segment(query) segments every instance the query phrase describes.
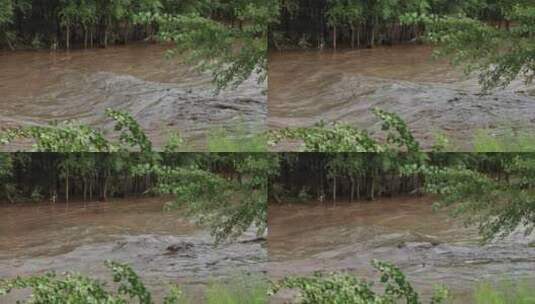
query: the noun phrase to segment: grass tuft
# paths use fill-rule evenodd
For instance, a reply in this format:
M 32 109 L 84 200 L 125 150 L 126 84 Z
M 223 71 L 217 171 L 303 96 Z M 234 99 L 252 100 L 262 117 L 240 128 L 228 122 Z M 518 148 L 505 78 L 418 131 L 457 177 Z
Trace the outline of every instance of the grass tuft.
M 268 287 L 266 282 L 260 279 L 245 277 L 238 277 L 225 284 L 221 283 L 213 283 L 209 285 L 205 293 L 205 304 L 264 304 L 268 303 L 268 298 L 267 293 Z
M 476 287 L 474 292 L 475 304 L 535 304 L 535 282 L 523 281 L 501 281 L 503 282 L 495 283 L 485 282 Z

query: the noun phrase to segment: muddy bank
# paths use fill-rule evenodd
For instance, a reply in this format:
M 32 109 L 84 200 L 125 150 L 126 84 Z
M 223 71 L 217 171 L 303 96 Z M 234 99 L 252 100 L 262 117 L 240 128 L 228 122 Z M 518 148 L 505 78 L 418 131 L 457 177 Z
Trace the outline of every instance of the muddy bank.
M 294 274 L 307 275 L 319 270 L 324 271 L 349 271 L 365 278 L 376 279 L 377 275 L 370 265 L 372 258 L 391 262 L 399 266 L 406 274 L 416 289 L 426 297 L 431 296 L 435 284 L 446 284 L 457 298 L 456 303 L 465 303 L 470 300 L 472 289 L 480 280 L 498 280 L 510 278 L 535 278 L 535 248 L 531 248 L 525 238 L 520 234 L 482 246 L 477 233 L 473 228 L 467 228 L 460 222 L 452 219 L 443 213 L 434 213 L 431 209 L 432 200 L 427 198 L 383 199 L 372 203 L 364 203 L 334 207 L 316 206 L 270 206 L 270 232 L 268 240 L 268 249 L 270 260 L 268 267 L 270 277 L 279 278 Z
M 268 127 L 279 128 L 294 126 L 310 126 L 320 121 L 342 121 L 378 133 L 381 125 L 369 110 L 375 107 L 397 113 L 406 121 L 416 136 L 427 149 L 431 146 L 437 133 L 445 134 L 462 150 L 470 150 L 475 129 L 492 129 L 494 133 L 499 134 L 512 127 L 518 130 L 531 130 L 535 124 L 535 92 L 533 87 L 525 87 L 521 82 L 516 82 L 506 89 L 498 89 L 486 95 L 482 95 L 476 77 L 466 76 L 442 60 L 437 61 L 432 58 L 432 50 L 429 46 L 405 45 L 401 46 L 362 50 L 331 52 L 287 52 L 270 54 L 269 81 Z
M 112 260 L 130 264 L 140 275 L 149 288 L 154 291 L 157 299 L 163 297 L 170 284 L 177 283 L 182 285 L 185 289 L 198 290 L 210 282 L 220 280 L 239 275 L 261 276 L 265 270 L 264 263 L 268 257 L 263 242 L 242 242 L 255 238 L 254 230 L 248 231 L 240 240 L 215 247 L 213 239 L 206 230 L 201 229 L 175 213 L 163 213 L 163 200 L 139 200 L 135 201 L 118 201 L 104 204 L 96 203 L 85 207 L 81 205 L 69 206 L 47 206 L 31 207 L 25 206 L 1 207 L 0 226 L 2 232 L 0 242 L 0 278 L 28 275 L 53 271 L 59 272 L 74 271 L 109 281 L 110 276 L 109 271 L 104 266 L 104 261 Z
M 261 132 L 267 111 L 263 84 L 258 84 L 254 75 L 236 89 L 225 91 L 215 95 L 210 76 L 196 72 L 191 67 L 179 63 L 179 59 L 165 59 L 165 46 L 140 44 L 131 46 L 115 47 L 103 50 L 85 50 L 53 53 L 45 52 L 0 53 L 0 90 L 3 106 L 0 112 L 0 128 L 28 125 L 45 125 L 51 121 L 76 120 L 108 131 L 113 124 L 105 116 L 105 109 L 110 108 L 127 111 L 135 117 L 158 147 L 166 142 L 168 131 L 178 131 L 192 142 L 193 146 L 202 150 L 205 145 L 205 135 L 209 130 L 242 123 L 253 132 Z

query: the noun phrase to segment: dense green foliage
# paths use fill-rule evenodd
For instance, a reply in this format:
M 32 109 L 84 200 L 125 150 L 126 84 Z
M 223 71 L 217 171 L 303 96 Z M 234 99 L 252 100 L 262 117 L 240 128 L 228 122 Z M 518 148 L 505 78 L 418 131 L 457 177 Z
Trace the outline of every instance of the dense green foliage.
M 46 2 L 31 0 L 2 0 L 0 4 L 5 10 L 0 18 L 0 28 L 3 23 L 4 40 L 0 44 L 6 44 L 12 48 L 28 46 L 35 48 L 48 48 L 55 49 L 61 47 L 70 48 L 73 43 L 82 44 L 86 47 L 98 45 L 105 46 L 115 43 L 125 43 L 130 39 L 139 39 L 151 36 L 151 27 L 134 26 L 133 21 L 134 16 L 139 13 L 163 10 L 172 10 L 171 6 L 167 5 L 167 1 L 151 0 L 55 0 Z
M 111 292 L 105 282 L 103 282 L 78 274 L 74 274 L 68 273 L 63 276 L 58 276 L 54 273 L 49 273 L 42 276 L 38 276 L 25 278 L 19 277 L 14 279 L 0 280 L 0 296 L 8 294 L 14 290 L 21 289 L 30 289 L 33 295 L 24 303 L 33 304 L 64 303 L 86 303 L 119 304 L 133 303 L 148 304 L 155 303 L 152 299 L 151 294 L 147 289 L 137 274 L 127 265 L 109 261 L 106 265 L 112 273 L 113 277 L 113 281 L 117 286 L 117 290 Z M 167 304 L 179 303 L 181 292 L 177 287 L 173 287 L 162 303 Z
M 149 22 L 150 16 L 176 16 L 177 18 L 196 15 L 232 23 L 237 22 L 243 23 L 250 22 L 252 17 L 257 17 L 264 14 L 261 0 L 255 4 L 244 1 L 227 1 L 213 0 L 191 1 L 147 0 L 56 0 L 43 2 L 32 0 L 1 0 L 0 5 L 0 25 L 4 31 L 10 31 L 16 39 L 10 42 L 19 42 L 31 44 L 35 47 L 58 47 L 58 42 L 63 47 L 69 48 L 69 42 L 84 43 L 85 47 L 96 44 L 104 46 L 113 43 L 126 43 L 130 39 L 150 38 L 157 33 L 159 24 Z M 185 31 L 193 29 L 184 27 Z
M 70 199 L 81 199 L 85 201 L 100 200 L 106 200 L 110 197 L 123 197 L 129 195 L 139 195 L 151 188 L 154 184 L 148 176 L 134 176 L 132 170 L 137 165 L 151 161 L 146 155 L 138 153 L 113 153 L 109 154 L 101 153 L 18 153 L 14 154 L 0 154 L 9 164 L 3 179 L 3 184 L 6 189 L 0 193 L 0 200 L 6 200 L 12 203 L 30 201 L 41 202 L 48 200 L 53 202 L 66 201 Z
M 271 180 L 270 199 L 279 202 L 296 200 L 301 201 L 329 201 L 346 200 L 350 201 L 371 200 L 380 197 L 410 194 L 416 192 L 420 194 L 423 180 L 421 174 L 407 171 L 405 167 L 424 165 L 429 160 L 428 155 L 419 153 L 406 153 L 390 152 L 388 153 L 320 153 L 284 154 L 281 158 L 281 173 Z
M 316 47 L 323 48 L 327 43 L 334 48 L 340 42 L 346 45 L 372 47 L 377 44 L 390 44 L 420 39 L 426 28 L 424 23 L 417 17 L 426 14 L 431 14 L 444 16 L 461 14 L 479 20 L 504 24 L 510 21 L 509 14 L 515 1 L 478 0 L 470 1 L 418 0 L 378 0 L 374 1 L 362 0 L 288 0 L 282 2 L 280 23 L 274 27 L 272 43 L 275 47 L 287 47 L 293 45 L 298 45 L 302 47 Z
M 11 182 L 13 167 L 13 163 L 12 159 L 9 155 L 0 153 L 0 193 L 3 193 L 2 197 L 11 202 L 15 201 L 12 195 L 15 191 L 14 186 Z
M 275 293 L 284 288 L 297 289 L 300 293 L 301 299 L 299 303 L 306 304 L 366 304 L 370 303 L 383 304 L 405 303 L 410 304 L 417 304 L 422 303 L 419 299 L 419 295 L 413 288 L 403 273 L 396 267 L 389 263 L 374 260 L 372 263 L 375 269 L 380 273 L 380 277 L 379 281 L 384 290 L 382 294 L 376 293 L 374 283 L 359 279 L 352 275 L 344 273 L 333 273 L 326 276 L 324 274 L 318 273 L 311 277 L 292 277 L 286 278 L 275 284 L 272 292 Z M 444 288 L 439 288 L 429 303 L 434 304 L 445 303 L 448 297 L 448 291 Z
M 269 141 L 270 145 L 275 146 L 289 140 L 298 140 L 303 142 L 303 152 L 372 152 L 383 151 L 384 148 L 378 144 L 375 140 L 371 138 L 367 132 L 342 123 L 335 123 L 329 126 L 322 122 L 312 127 L 306 128 L 288 128 L 270 131 L 269 136 Z
M 419 16 L 425 15 L 444 16 L 464 16 L 470 19 L 495 24 L 501 27 L 511 27 L 516 22 L 524 24 L 516 29 L 524 33 L 532 30 L 532 2 L 523 0 L 515 1 L 481 0 L 465 1 L 425 0 L 379 0 L 375 1 L 361 0 L 322 0 L 318 1 L 302 0 L 281 1 L 281 20 L 274 28 L 273 40 L 274 46 L 284 46 L 284 42 L 305 47 L 315 46 L 322 47 L 327 42 L 335 48 L 338 41 L 353 46 L 373 46 L 378 43 L 386 43 L 391 44 L 420 38 L 428 26 Z M 447 29 L 452 33 L 463 28 L 455 27 Z M 475 44 L 479 41 L 469 41 Z

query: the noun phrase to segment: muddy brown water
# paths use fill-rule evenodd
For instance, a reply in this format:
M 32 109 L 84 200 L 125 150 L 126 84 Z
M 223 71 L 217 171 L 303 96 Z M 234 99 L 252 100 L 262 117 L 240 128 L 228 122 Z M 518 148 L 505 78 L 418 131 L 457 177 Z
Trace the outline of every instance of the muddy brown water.
M 156 145 L 160 146 L 165 142 L 170 131 L 178 131 L 189 140 L 194 148 L 202 151 L 206 144 L 206 133 L 212 130 L 239 124 L 243 125 L 253 133 L 262 131 L 267 110 L 264 84 L 258 84 L 254 75 L 236 89 L 229 89 L 215 95 L 210 75 L 194 71 L 191 66 L 181 63 L 179 58 L 166 59 L 165 53 L 171 46 L 141 43 L 104 49 L 79 50 L 67 52 L 32 51 L 10 52 L 0 52 L 0 129 L 25 125 L 45 125 L 53 121 L 76 120 L 109 132 L 114 124 L 105 116 L 105 109 L 110 108 L 128 111 L 135 117 Z M 17 143 L 8 148 L 15 150 L 28 148 L 28 143 Z
M 452 67 L 447 61 L 433 59 L 431 46 L 415 45 L 401 45 L 371 49 L 332 51 L 299 51 L 271 52 L 269 56 L 269 78 L 268 127 L 272 129 L 288 127 L 308 127 L 323 120 L 327 122 L 341 121 L 369 130 L 380 138 L 380 123 L 370 110 L 375 107 L 399 114 L 406 122 L 425 148 L 429 148 L 433 143 L 437 133 L 445 134 L 460 150 L 471 150 L 475 129 L 491 129 L 494 134 L 501 134 L 512 128 L 522 131 L 535 129 L 535 86 L 527 87 L 517 80 L 506 89 L 497 89 L 489 94 L 482 95 L 476 76 L 467 76 L 461 71 Z
M 456 303 L 470 303 L 473 288 L 482 280 L 497 281 L 504 279 L 535 279 L 535 249 L 528 245 L 535 237 L 525 237 L 519 232 L 506 239 L 482 245 L 476 229 L 467 227 L 457 220 L 442 212 L 432 212 L 432 198 L 405 197 L 393 199 L 383 199 L 370 203 L 339 204 L 335 207 L 318 204 L 304 205 L 271 205 L 269 211 L 268 253 L 270 261 L 267 266 L 269 276 L 275 279 L 290 275 L 308 275 L 316 271 L 330 272 L 335 271 L 348 271 L 370 280 L 378 280 L 377 274 L 370 265 L 372 259 L 392 262 L 402 269 L 416 289 L 426 298 L 432 294 L 434 285 L 441 284 L 448 286 L 456 298 Z M 284 294 L 275 300 L 282 302 L 291 299 L 291 294 Z
M 161 199 L 125 199 L 103 203 L 73 203 L 69 206 L 62 204 L 52 205 L 48 204 L 32 205 L 0 206 L 0 279 L 43 273 L 53 271 L 60 273 L 67 271 L 79 272 L 97 278 L 110 281 L 110 271 L 103 265 L 107 259 L 130 264 L 142 278 L 157 299 L 161 299 L 168 290 L 170 284 L 180 284 L 184 289 L 200 299 L 203 289 L 207 284 L 217 281 L 225 281 L 232 277 L 249 276 L 260 278 L 263 274 L 267 253 L 263 243 L 241 241 L 255 239 L 254 229 L 248 231 L 237 241 L 225 243 L 215 247 L 213 239 L 206 230 L 195 225 L 175 212 L 164 212 L 163 207 L 166 201 Z M 191 247 L 174 253 L 167 250 L 170 245 L 180 244 L 190 243 Z M 13 303 L 14 298 L 1 297 L 0 303 Z

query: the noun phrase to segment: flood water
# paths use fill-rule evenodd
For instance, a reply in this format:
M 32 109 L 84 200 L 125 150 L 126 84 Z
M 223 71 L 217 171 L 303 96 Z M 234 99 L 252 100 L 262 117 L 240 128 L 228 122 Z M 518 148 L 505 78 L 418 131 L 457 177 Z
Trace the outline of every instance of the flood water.
M 493 133 L 500 134 L 511 128 L 518 130 L 532 130 L 535 126 L 535 86 L 527 87 L 518 80 L 506 89 L 498 89 L 488 95 L 483 95 L 477 81 L 477 75 L 468 77 L 461 70 L 452 68 L 447 61 L 434 59 L 432 47 L 420 45 L 401 45 L 368 49 L 337 51 L 305 51 L 271 52 L 269 59 L 269 83 L 268 124 L 269 128 L 308 127 L 323 120 L 327 122 L 342 121 L 377 133 L 380 128 L 380 123 L 370 110 L 376 107 L 399 114 L 426 148 L 431 146 L 437 133 L 443 133 L 462 150 L 470 150 L 475 128 L 493 129 Z
M 200 292 L 205 285 L 213 281 L 225 280 L 234 276 L 248 275 L 261 276 L 263 272 L 267 254 L 263 244 L 256 242 L 242 242 L 256 238 L 253 230 L 249 231 L 236 241 L 214 246 L 214 241 L 207 231 L 195 225 L 175 212 L 163 212 L 164 199 L 124 199 L 106 203 L 74 204 L 67 206 L 63 204 L 52 205 L 48 204 L 34 205 L 0 206 L 0 279 L 36 274 L 52 271 L 59 273 L 67 271 L 79 272 L 110 282 L 110 271 L 103 265 L 107 259 L 129 264 L 138 273 L 157 299 L 161 299 L 168 290 L 169 284 L 179 284 L 187 291 Z M 190 244 L 175 252 L 167 250 L 170 245 Z M 2 297 L 0 303 L 9 303 L 13 299 Z
M 466 227 L 462 223 L 442 212 L 432 212 L 432 198 L 405 197 L 393 199 L 383 199 L 371 202 L 338 205 L 336 206 L 315 204 L 309 205 L 271 205 L 269 212 L 269 223 L 268 250 L 270 261 L 267 267 L 270 278 L 280 278 L 290 275 L 308 275 L 316 271 L 348 271 L 371 280 L 377 280 L 378 276 L 371 266 L 372 259 L 392 262 L 403 270 L 414 287 L 425 297 L 430 297 L 435 284 L 444 284 L 449 287 L 456 298 L 456 303 L 469 303 L 473 288 L 479 280 L 490 280 L 535 278 L 535 248 L 530 248 L 529 244 L 535 237 L 525 237 L 521 234 L 515 234 L 509 238 L 482 245 L 475 229 Z
M 105 110 L 109 108 L 125 110 L 135 117 L 156 145 L 160 146 L 166 141 L 169 131 L 178 131 L 192 142 L 192 146 L 204 149 L 206 131 L 240 123 L 256 132 L 262 131 L 267 110 L 264 84 L 258 84 L 254 75 L 235 90 L 229 89 L 215 96 L 210 75 L 198 73 L 175 57 L 168 60 L 165 55 L 170 46 L 142 43 L 101 49 L 79 50 L 67 52 L 32 51 L 0 52 L 0 129 L 25 125 L 45 125 L 50 122 L 75 119 L 107 131 L 114 125 L 105 115 Z

